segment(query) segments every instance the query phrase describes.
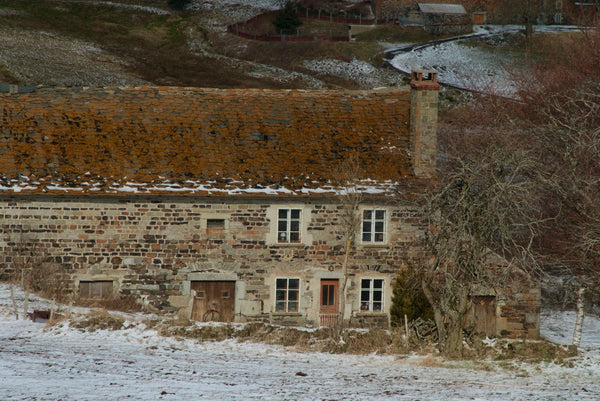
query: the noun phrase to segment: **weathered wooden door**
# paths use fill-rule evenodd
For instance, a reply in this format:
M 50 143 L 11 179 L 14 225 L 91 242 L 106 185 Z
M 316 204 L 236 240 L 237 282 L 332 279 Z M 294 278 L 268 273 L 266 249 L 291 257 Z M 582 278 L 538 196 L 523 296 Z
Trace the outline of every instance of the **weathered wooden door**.
M 472 325 L 475 332 L 491 336 L 496 334 L 496 296 L 473 296 L 471 299 L 472 305 L 465 317 L 465 326 Z
M 339 316 L 338 309 L 338 279 L 321 279 L 320 302 L 320 326 L 334 326 L 337 324 Z
M 235 310 L 235 281 L 192 281 L 190 287 L 195 293 L 192 311 L 192 320 L 201 321 L 233 321 Z

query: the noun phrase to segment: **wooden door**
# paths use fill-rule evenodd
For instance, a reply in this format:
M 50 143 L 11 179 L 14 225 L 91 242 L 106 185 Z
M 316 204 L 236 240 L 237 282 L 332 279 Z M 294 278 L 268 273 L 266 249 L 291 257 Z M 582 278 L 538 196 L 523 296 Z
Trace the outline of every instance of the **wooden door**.
M 192 320 L 201 321 L 233 321 L 235 310 L 235 281 L 192 281 L 190 288 L 195 292 L 192 311 Z
M 465 326 L 473 326 L 475 332 L 491 336 L 496 334 L 496 296 L 473 296 L 471 299 L 472 305 L 465 317 Z
M 320 300 L 320 326 L 335 326 L 337 323 L 339 318 L 338 313 L 338 279 L 321 279 Z

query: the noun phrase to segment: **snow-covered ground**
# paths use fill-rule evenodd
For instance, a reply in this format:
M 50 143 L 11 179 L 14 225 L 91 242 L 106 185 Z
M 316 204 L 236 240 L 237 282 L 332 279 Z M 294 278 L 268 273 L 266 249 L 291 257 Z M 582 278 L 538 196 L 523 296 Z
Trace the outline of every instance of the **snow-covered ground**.
M 0 399 L 7 400 L 326 400 L 599 400 L 600 393 L 600 319 L 588 318 L 584 330 L 584 347 L 582 355 L 569 367 L 548 364 L 530 365 L 507 362 L 503 364 L 490 361 L 445 363 L 432 357 L 415 356 L 405 357 L 370 355 L 364 356 L 293 352 L 283 347 L 229 340 L 221 342 L 202 342 L 161 337 L 142 323 L 143 316 L 130 316 L 124 330 L 84 332 L 65 324 L 46 328 L 44 324 L 14 319 L 10 312 L 9 292 L 6 285 L 0 285 Z M 565 314 L 550 313 L 544 316 L 542 330 L 550 338 L 568 342 L 573 323 L 564 320 Z M 49 306 L 46 302 L 37 298 L 30 305 L 30 309 Z M 20 308 L 24 296 L 19 291 L 17 297 Z
M 515 88 L 510 82 L 509 69 L 517 67 L 520 60 L 516 60 L 509 52 L 492 52 L 465 44 L 463 40 L 458 40 L 424 46 L 418 46 L 410 51 L 398 53 L 390 62 L 393 67 L 406 73 L 416 69 L 433 69 L 438 71 L 438 80 L 442 83 L 456 87 L 491 93 L 511 97 L 515 95 Z M 501 37 L 503 35 L 520 31 L 524 27 L 515 25 L 507 25 L 505 26 L 484 26 L 476 27 L 473 36 Z M 554 26 L 535 26 L 535 32 L 557 32 L 574 31 L 579 28 L 572 26 Z

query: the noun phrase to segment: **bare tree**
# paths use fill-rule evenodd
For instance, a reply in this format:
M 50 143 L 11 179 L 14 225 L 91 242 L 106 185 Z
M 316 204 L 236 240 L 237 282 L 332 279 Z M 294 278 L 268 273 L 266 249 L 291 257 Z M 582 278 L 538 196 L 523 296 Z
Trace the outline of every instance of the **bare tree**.
M 30 234 L 28 228 L 20 227 L 12 232 L 6 240 L 11 250 L 10 255 L 10 265 L 12 273 L 10 279 L 10 287 L 12 300 L 16 315 L 16 302 L 14 298 L 14 291 L 13 286 L 18 285 L 23 288 L 25 295 L 23 307 L 23 316 L 27 316 L 29 294 L 32 292 L 41 294 L 55 301 L 62 301 L 69 290 L 64 276 L 65 272 L 63 266 L 53 263 L 39 240 L 35 236 Z
M 530 278 L 536 265 L 532 250 L 539 216 L 534 196 L 536 187 L 533 177 L 537 168 L 535 161 L 527 151 L 507 149 L 491 137 L 484 135 L 475 140 L 470 139 L 468 148 L 456 149 L 440 173 L 439 183 L 427 193 L 422 215 L 428 220 L 428 227 L 422 241 L 423 256 L 417 265 L 424 293 L 433 309 L 438 335 L 440 350 L 447 355 L 453 356 L 462 354 L 464 317 L 470 306 L 471 296 L 480 294 L 481 289 L 501 289 L 504 285 Z
M 539 158 L 544 161 L 543 178 L 546 189 L 547 203 L 557 217 L 549 227 L 549 234 L 544 245 L 555 266 L 559 266 L 560 274 L 569 278 L 577 287 L 578 298 L 576 303 L 578 314 L 573 344 L 579 345 L 584 313 L 584 293 L 589 292 L 591 296 L 598 296 L 598 287 L 600 283 L 600 123 L 600 80 L 587 80 L 581 87 L 551 95 L 541 106 L 541 114 L 545 123 L 539 124 L 533 131 L 538 139 Z
M 342 328 L 345 311 L 347 283 L 349 278 L 349 266 L 351 262 L 350 258 L 355 246 L 356 240 L 356 234 L 360 228 L 361 218 L 359 209 L 364 197 L 360 187 L 360 178 L 362 175 L 362 169 L 360 165 L 360 161 L 358 157 L 350 157 L 334 169 L 333 173 L 334 181 L 338 191 L 339 211 L 339 215 L 341 231 L 340 236 L 344 247 L 344 251 L 342 263 L 343 279 L 340 288 L 341 297 L 342 301 L 340 307 L 341 318 L 338 323 L 338 328 Z

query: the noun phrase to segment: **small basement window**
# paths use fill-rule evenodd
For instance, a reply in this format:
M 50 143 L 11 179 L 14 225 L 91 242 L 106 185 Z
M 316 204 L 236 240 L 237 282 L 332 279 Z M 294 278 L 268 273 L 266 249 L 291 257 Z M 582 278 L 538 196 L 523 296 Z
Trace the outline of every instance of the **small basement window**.
M 113 295 L 113 281 L 79 281 L 79 294 L 81 298 L 95 299 L 108 298 Z

